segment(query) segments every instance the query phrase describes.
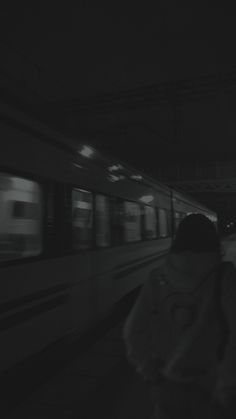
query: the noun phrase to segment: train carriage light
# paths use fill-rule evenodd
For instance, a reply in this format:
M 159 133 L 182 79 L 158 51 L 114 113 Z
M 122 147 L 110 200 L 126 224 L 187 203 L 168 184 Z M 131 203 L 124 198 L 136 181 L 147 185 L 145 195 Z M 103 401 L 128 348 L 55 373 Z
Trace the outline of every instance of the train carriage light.
M 130 176 L 132 180 L 137 180 L 135 181 L 142 180 L 143 179 L 142 175 L 136 174 L 138 175 L 132 175 Z
M 147 204 L 153 201 L 154 200 L 154 196 L 152 195 L 145 195 L 141 197 L 140 196 L 139 200 L 144 203 Z
M 84 145 L 80 151 L 79 149 L 79 153 L 83 156 L 89 158 L 90 158 L 94 155 L 94 151 L 91 147 Z
M 111 182 L 116 182 L 120 180 L 119 176 L 113 175 L 114 174 L 109 174 L 107 177 L 107 179 Z
M 74 162 L 73 163 L 74 167 L 78 168 L 79 169 L 83 169 L 83 166 L 80 165 Z
M 108 167 L 108 170 L 112 172 L 115 171 L 122 170 L 123 168 L 124 167 L 120 164 L 115 164 L 113 165 Z

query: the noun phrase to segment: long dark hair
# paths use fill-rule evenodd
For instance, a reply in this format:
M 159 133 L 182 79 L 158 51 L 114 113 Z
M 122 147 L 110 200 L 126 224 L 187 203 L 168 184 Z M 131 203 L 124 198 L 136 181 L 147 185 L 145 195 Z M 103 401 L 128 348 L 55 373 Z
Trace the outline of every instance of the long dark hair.
M 171 252 L 177 253 L 185 251 L 202 252 L 216 252 L 221 257 L 221 246 L 219 237 L 214 224 L 205 216 L 201 214 L 190 214 L 183 219 L 180 224 L 171 248 Z

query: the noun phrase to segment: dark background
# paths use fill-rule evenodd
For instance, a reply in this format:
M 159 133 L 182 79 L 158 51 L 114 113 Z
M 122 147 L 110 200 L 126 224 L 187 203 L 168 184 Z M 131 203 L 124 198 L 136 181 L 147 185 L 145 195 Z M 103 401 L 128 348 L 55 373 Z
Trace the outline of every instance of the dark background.
M 19 108 L 26 110 L 77 141 L 92 145 L 132 165 L 165 182 L 187 181 L 192 184 L 185 185 L 183 189 L 225 216 L 225 222 L 236 214 L 234 179 L 236 175 L 235 165 L 236 157 L 235 139 L 236 135 L 236 57 L 235 48 L 236 30 L 234 9 L 223 3 L 219 6 L 207 1 L 197 2 L 165 0 L 134 6 L 126 2 L 88 5 L 84 2 L 70 3 L 33 2 L 28 4 L 7 2 L 1 9 L 0 33 L 1 61 L 1 92 L 6 101 L 12 100 Z M 212 187 L 204 192 L 196 186 L 196 180 Z

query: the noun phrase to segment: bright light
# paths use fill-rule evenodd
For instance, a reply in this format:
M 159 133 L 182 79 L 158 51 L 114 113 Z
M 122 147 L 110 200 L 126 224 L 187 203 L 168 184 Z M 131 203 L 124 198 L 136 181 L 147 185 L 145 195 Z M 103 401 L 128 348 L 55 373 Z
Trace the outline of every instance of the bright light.
M 75 190 L 83 193 L 84 194 L 89 194 L 90 196 L 91 192 L 88 191 L 80 188 L 76 188 Z
M 80 151 L 79 152 L 82 156 L 90 158 L 94 154 L 94 150 L 91 147 L 84 145 Z
M 153 201 L 154 199 L 153 195 L 145 195 L 140 198 L 139 199 L 140 201 L 147 204 Z
M 120 180 L 120 177 L 115 175 L 109 174 L 108 176 L 108 180 L 112 182 L 116 182 Z
M 119 164 L 114 164 L 116 165 L 113 165 L 109 167 L 108 166 L 108 170 L 112 172 L 112 171 L 116 171 L 124 169 L 123 168 L 123 166 Z
M 83 166 L 80 165 L 76 163 L 73 163 L 73 164 L 76 168 L 83 169 Z
M 136 180 L 142 180 L 143 177 L 141 175 L 137 174 L 138 175 L 131 175 L 131 179 Z

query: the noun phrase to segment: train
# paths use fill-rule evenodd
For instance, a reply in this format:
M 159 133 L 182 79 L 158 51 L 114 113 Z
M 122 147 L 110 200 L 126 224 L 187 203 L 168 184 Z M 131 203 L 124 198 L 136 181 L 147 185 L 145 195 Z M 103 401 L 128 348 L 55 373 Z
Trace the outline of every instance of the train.
M 160 265 L 169 250 L 180 221 L 189 213 L 203 213 L 217 225 L 217 214 L 191 198 L 162 184 L 157 180 L 94 148 L 87 141 L 66 137 L 30 116 L 2 102 L 1 106 L 0 179 L 0 323 L 1 343 L 0 372 L 6 371 L 64 338 L 80 337 L 108 315 L 116 303 L 133 290 L 142 285 L 152 269 Z

